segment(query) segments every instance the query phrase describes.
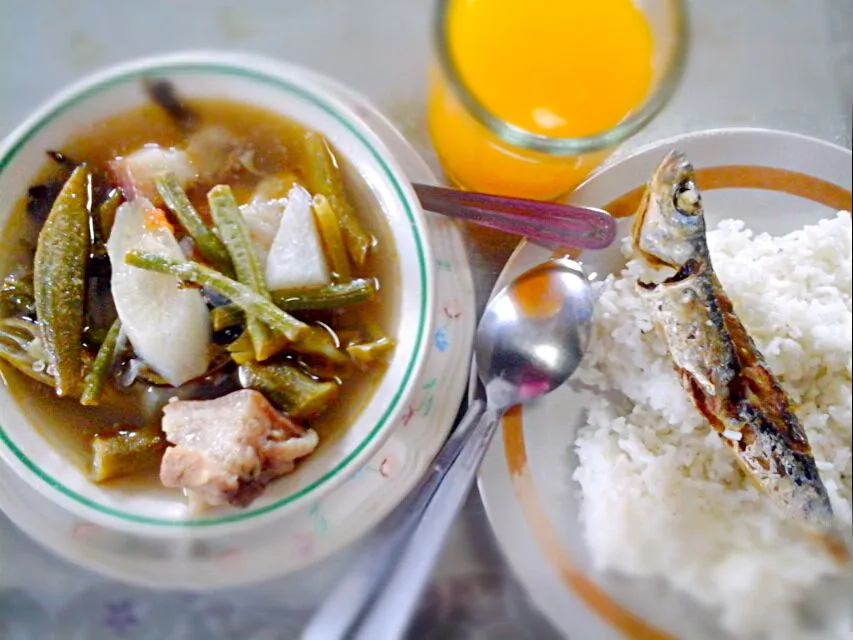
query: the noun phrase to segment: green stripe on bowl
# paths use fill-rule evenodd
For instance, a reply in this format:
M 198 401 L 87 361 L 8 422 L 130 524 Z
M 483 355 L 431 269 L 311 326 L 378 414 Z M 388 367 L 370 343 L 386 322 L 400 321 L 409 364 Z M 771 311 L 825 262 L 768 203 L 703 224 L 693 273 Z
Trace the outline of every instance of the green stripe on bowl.
M 403 391 L 408 385 L 413 375 L 417 358 L 426 338 L 427 270 L 422 240 L 418 233 L 414 233 L 422 294 L 420 303 L 415 346 L 399 386 L 389 405 L 367 437 L 340 463 L 311 484 L 288 496 L 266 506 L 249 511 L 218 517 L 182 520 L 146 517 L 105 506 L 76 492 L 58 481 L 24 454 L 10 439 L 4 428 L 0 424 L 0 440 L 26 468 L 56 491 L 84 506 L 109 516 L 138 524 L 172 527 L 203 527 L 245 521 L 269 513 L 306 496 L 334 478 L 370 445 L 399 405 Z M 330 115 L 352 133 L 374 158 L 393 187 L 396 195 L 403 205 L 407 218 L 414 228 L 416 224 L 415 216 L 404 194 L 402 187 L 381 155 L 359 131 L 320 98 L 281 78 L 255 70 L 215 63 L 199 62 L 157 66 L 131 70 L 106 79 L 84 90 L 47 113 L 31 126 L 0 160 L 0 173 L 6 168 L 23 146 L 56 118 L 72 107 L 105 90 L 147 75 L 215 74 L 247 78 L 295 94 Z

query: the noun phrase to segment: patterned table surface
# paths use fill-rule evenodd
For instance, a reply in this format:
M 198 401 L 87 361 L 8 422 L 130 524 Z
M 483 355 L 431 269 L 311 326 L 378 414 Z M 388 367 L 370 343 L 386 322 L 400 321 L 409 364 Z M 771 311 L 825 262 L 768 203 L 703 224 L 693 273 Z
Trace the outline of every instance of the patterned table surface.
M 143 3 L 122 3 L 105 0 L 0 0 L 0 136 L 12 128 L 57 88 L 98 67 L 137 56 L 188 48 L 230 48 L 288 59 L 337 78 L 370 98 L 404 133 L 436 170 L 424 122 L 425 73 L 430 60 L 429 29 L 432 3 L 419 0 L 245 0 L 239 4 L 218 0 L 149 0 Z M 822 138 L 850 147 L 853 112 L 853 3 L 848 0 L 717 0 L 688 2 L 691 11 L 692 45 L 686 78 L 665 111 L 621 152 L 662 136 L 712 127 L 742 125 L 786 129 Z M 259 586 L 211 594 L 178 594 L 148 591 L 109 581 L 70 565 L 32 543 L 0 513 L 0 638 L 10 639 L 193 638 L 274 639 L 295 637 L 319 600 L 346 567 L 358 544 L 297 575 Z M 413 638 L 556 638 L 548 623 L 536 612 L 502 560 L 478 496 L 473 493 L 452 532 L 441 561 L 409 636 Z M 480 310 L 514 243 L 511 238 L 494 233 L 465 230 Z

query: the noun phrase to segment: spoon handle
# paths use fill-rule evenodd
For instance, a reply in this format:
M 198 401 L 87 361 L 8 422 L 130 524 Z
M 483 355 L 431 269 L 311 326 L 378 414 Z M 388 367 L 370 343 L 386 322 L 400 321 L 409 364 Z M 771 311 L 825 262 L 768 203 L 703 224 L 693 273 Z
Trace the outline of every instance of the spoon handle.
M 613 217 L 601 210 L 552 202 L 545 202 L 485 194 L 420 184 L 412 184 L 422 205 L 425 209 L 451 217 L 471 221 L 484 226 L 558 246 L 585 249 L 604 249 L 612 243 L 615 237 L 616 226 Z
M 361 548 L 352 566 L 312 617 L 302 634 L 302 640 L 350 640 L 357 623 L 369 606 L 370 601 L 391 572 L 401 551 L 415 530 L 425 509 L 459 454 L 473 433 L 473 427 L 479 423 L 485 409 L 485 402 L 478 397 L 470 405 L 464 417 L 439 452 L 428 474 L 412 493 L 381 523 Z
M 476 426 L 427 506 L 412 536 L 396 560 L 393 572 L 384 584 L 352 640 L 374 640 L 378 638 L 396 640 L 403 637 L 442 548 L 448 533 L 470 490 L 483 457 L 500 421 L 500 414 L 487 410 Z

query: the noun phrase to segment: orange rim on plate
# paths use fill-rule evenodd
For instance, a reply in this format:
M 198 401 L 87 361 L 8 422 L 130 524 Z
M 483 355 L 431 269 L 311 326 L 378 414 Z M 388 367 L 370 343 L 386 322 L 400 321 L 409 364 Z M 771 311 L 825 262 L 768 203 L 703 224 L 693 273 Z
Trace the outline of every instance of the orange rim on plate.
M 627 637 L 636 640 L 675 640 L 675 637 L 655 627 L 616 602 L 606 591 L 582 573 L 560 542 L 557 530 L 546 512 L 529 468 L 524 434 L 523 411 L 518 406 L 505 415 L 501 423 L 506 462 L 515 496 L 521 508 L 525 520 L 539 549 L 557 571 L 562 582 L 593 611 Z M 852 192 L 827 181 L 801 173 L 772 167 L 747 165 L 723 165 L 696 170 L 696 181 L 702 191 L 733 188 L 769 190 L 801 197 L 836 210 L 851 210 Z M 646 185 L 640 185 L 612 201 L 604 208 L 615 217 L 623 218 L 635 214 Z

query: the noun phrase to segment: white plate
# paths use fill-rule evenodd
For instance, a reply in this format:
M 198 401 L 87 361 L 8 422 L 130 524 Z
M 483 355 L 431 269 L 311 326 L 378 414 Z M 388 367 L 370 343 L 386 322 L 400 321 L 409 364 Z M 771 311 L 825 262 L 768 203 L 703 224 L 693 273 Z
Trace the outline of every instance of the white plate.
M 653 582 L 620 580 L 593 573 L 578 519 L 576 489 L 569 481 L 577 460 L 571 451 L 575 431 L 581 424 L 583 407 L 570 387 L 561 388 L 536 405 L 504 420 L 501 436 L 494 441 L 479 474 L 479 488 L 499 543 L 536 605 L 564 635 L 580 640 L 623 638 L 721 638 L 711 615 L 683 597 Z M 851 206 L 851 151 L 799 135 L 764 130 L 740 129 L 703 132 L 662 141 L 643 149 L 594 175 L 573 195 L 572 202 L 605 208 L 616 216 L 630 216 L 636 208 L 639 191 L 665 153 L 675 146 L 685 151 L 696 168 L 710 227 L 723 217 L 740 216 L 752 230 L 782 234 Z M 522 244 L 514 253 L 495 287 L 500 288 L 521 272 L 548 258 L 550 253 L 531 244 Z M 580 256 L 589 272 L 608 273 L 625 264 L 616 242 L 608 251 Z M 620 220 L 621 238 L 630 227 L 630 220 Z
M 141 585 L 164 588 L 211 589 L 250 583 L 296 571 L 320 560 L 359 538 L 393 509 L 421 477 L 452 427 L 467 379 L 467 366 L 457 366 L 469 361 L 473 337 L 475 308 L 473 282 L 461 234 L 452 221 L 429 214 L 428 219 L 436 265 L 437 298 L 432 347 L 411 401 L 394 432 L 368 464 L 352 478 L 316 505 L 247 533 L 201 540 L 152 539 L 112 531 L 71 515 L 40 496 L 10 470 L 0 464 L 0 509 L 32 538 L 72 562 L 104 574 Z M 411 181 L 436 183 L 435 176 L 410 145 L 364 98 L 336 84 L 329 86 L 357 110 L 390 149 Z

